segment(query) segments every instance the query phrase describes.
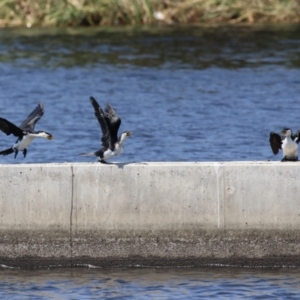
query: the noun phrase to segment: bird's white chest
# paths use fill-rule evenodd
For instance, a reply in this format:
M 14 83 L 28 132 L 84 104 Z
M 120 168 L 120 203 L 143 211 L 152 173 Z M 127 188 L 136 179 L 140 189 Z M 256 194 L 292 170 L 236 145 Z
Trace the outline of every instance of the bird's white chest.
M 116 156 L 120 155 L 123 151 L 123 146 L 119 144 L 116 145 L 114 150 L 109 149 L 104 152 L 104 157 L 102 158 L 106 159 L 109 159 Z
M 298 157 L 298 144 L 291 139 L 286 138 L 283 142 L 282 144 L 283 156 L 287 158 L 294 159 L 292 158 Z
M 34 138 L 34 136 L 26 135 L 24 136 L 23 136 L 22 140 L 17 142 L 17 143 L 14 144 L 13 149 L 16 149 L 20 151 L 24 150 L 32 141 Z

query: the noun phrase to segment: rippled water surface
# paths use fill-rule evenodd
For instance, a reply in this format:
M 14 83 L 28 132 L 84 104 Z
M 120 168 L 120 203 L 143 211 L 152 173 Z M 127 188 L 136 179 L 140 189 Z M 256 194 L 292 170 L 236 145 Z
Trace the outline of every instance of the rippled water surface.
M 222 27 L 215 28 L 193 27 L 116 28 L 92 29 L 0 29 L 0 116 L 20 125 L 23 120 L 41 100 L 45 105 L 45 114 L 36 126 L 36 130 L 44 130 L 52 133 L 55 137 L 54 141 L 35 140 L 29 148 L 26 160 L 20 153 L 16 160 L 12 156 L 0 157 L 0 163 L 41 162 L 61 162 L 94 161 L 94 159 L 78 156 L 81 152 L 98 150 L 100 146 L 100 128 L 94 116 L 89 98 L 92 94 L 102 106 L 110 102 L 122 118 L 121 130 L 131 130 L 134 134 L 127 140 L 124 154 L 115 160 L 126 162 L 141 161 L 212 161 L 281 159 L 272 155 L 268 142 L 269 131 L 288 126 L 295 130 L 300 128 L 299 114 L 300 76 L 300 27 L 294 26 L 274 27 Z M 298 299 L 300 288 L 299 269 L 268 270 L 226 269 L 202 269 L 66 270 L 25 271 L 0 269 L 0 299 L 209 299 L 213 298 L 252 299 Z M 0 150 L 11 146 L 16 138 L 0 133 Z
M 116 161 L 130 162 L 135 161 L 212 161 L 281 159 L 272 155 L 268 142 L 268 135 L 271 130 L 278 131 L 287 125 L 295 130 L 300 129 L 298 108 L 300 91 L 300 27 L 295 26 L 273 27 L 222 27 L 216 28 L 192 27 L 117 28 L 92 29 L 0 29 L 0 69 L 1 75 L 0 116 L 19 125 L 23 120 L 41 100 L 45 105 L 45 114 L 36 126 L 36 130 L 45 130 L 56 136 L 54 141 L 36 140 L 29 147 L 25 162 L 21 154 L 14 160 L 13 155 L 0 158 L 0 163 L 41 162 L 61 162 L 94 161 L 94 158 L 80 157 L 78 153 L 100 149 L 100 128 L 94 116 L 89 98 L 92 94 L 103 107 L 109 100 L 122 119 L 121 131 L 130 130 L 134 133 L 126 142 L 125 152 Z M 0 133 L 0 150 L 11 147 L 16 138 Z
M 300 287 L 300 274 L 299 269 L 265 270 L 241 269 L 155 269 L 115 270 L 101 270 L 71 269 L 34 271 L 0 270 L 0 299 L 299 299 Z

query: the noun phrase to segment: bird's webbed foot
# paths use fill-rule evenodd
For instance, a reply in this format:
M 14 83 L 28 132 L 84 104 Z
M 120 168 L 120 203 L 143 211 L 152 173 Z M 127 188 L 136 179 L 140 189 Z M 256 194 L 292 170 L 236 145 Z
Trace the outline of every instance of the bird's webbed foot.
M 289 160 L 286 156 L 280 161 L 282 162 L 286 162 L 291 161 L 292 162 L 299 161 L 298 158 L 299 157 L 289 158 Z
M 13 150 L 15 151 L 15 155 L 14 157 L 16 160 L 16 158 L 18 154 L 18 150 Z
M 25 148 L 23 151 L 24 158 L 25 158 L 27 153 L 27 149 Z
M 111 163 L 110 163 L 102 159 L 100 159 L 99 162 L 105 164 L 113 164 Z

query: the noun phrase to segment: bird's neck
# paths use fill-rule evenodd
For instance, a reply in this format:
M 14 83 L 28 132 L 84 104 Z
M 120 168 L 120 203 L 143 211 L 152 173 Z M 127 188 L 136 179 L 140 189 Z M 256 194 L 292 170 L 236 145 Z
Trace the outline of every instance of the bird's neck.
M 126 140 L 126 136 L 122 134 L 119 139 L 119 144 L 122 145 L 123 145 L 124 141 Z
M 27 135 L 28 137 L 41 138 L 46 138 L 45 133 L 40 131 L 41 132 L 28 132 Z

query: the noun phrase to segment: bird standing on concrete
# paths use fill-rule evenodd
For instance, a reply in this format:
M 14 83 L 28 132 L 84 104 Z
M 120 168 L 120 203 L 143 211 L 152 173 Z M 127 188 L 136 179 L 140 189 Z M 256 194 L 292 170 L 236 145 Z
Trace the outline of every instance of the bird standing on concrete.
M 24 158 L 26 157 L 28 145 L 32 142 L 34 138 L 38 137 L 45 138 L 50 140 L 54 138 L 50 133 L 43 131 L 34 131 L 35 124 L 37 123 L 39 119 L 43 116 L 44 112 L 44 107 L 42 103 L 40 103 L 28 116 L 22 123 L 19 128 L 18 127 L 4 118 L 0 118 L 0 130 L 4 132 L 7 135 L 13 134 L 14 136 L 18 137 L 15 144 L 10 148 L 0 152 L 0 155 L 8 155 L 15 152 L 15 159 L 19 151 L 23 151 Z
M 298 161 L 298 144 L 300 140 L 300 130 L 298 130 L 296 134 L 293 135 L 292 130 L 288 128 L 284 128 L 281 132 L 282 133 L 283 137 L 277 133 L 273 132 L 270 133 L 270 137 L 269 140 L 272 150 L 275 155 L 278 154 L 280 148 L 283 152 L 283 159 L 280 161 Z
M 121 124 L 121 120 L 115 112 L 111 105 L 107 104 L 104 112 L 101 107 L 93 97 L 90 97 L 90 100 L 93 107 L 95 115 L 100 125 L 102 133 L 101 144 L 102 142 L 102 148 L 95 152 L 86 153 L 80 154 L 86 156 L 95 156 L 99 157 L 99 162 L 103 163 L 107 163 L 106 160 L 121 154 L 123 150 L 123 144 L 126 139 L 133 133 L 128 131 L 122 133 L 118 139 L 118 131 Z

